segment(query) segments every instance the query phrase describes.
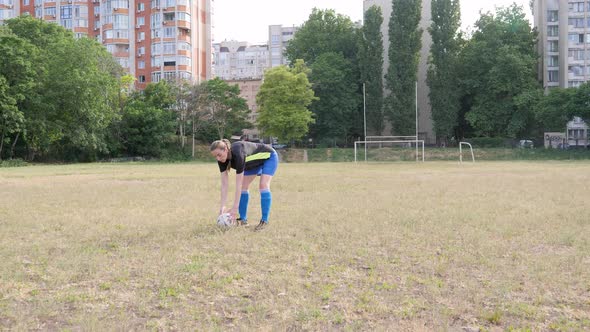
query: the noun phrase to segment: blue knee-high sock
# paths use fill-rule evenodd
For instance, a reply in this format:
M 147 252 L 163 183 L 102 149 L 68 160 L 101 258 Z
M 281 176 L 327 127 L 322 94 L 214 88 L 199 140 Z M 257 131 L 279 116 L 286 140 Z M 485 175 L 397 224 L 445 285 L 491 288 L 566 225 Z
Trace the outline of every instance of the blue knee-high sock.
M 249 200 L 249 192 L 247 191 L 242 191 L 241 193 L 239 205 L 239 214 L 241 219 L 245 221 L 246 219 L 247 221 L 247 212 Z
M 260 191 L 261 199 L 262 221 L 268 222 L 269 215 L 272 202 L 272 196 L 270 190 L 262 190 Z

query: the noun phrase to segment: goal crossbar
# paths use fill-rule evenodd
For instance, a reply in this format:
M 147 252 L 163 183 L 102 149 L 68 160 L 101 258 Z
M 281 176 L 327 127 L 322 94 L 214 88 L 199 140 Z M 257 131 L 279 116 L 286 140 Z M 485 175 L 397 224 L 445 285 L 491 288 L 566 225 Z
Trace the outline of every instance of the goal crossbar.
M 419 140 L 413 139 L 415 140 L 396 140 L 390 141 L 392 140 L 384 141 L 355 141 L 354 144 L 354 150 L 355 164 L 357 161 L 357 144 L 363 144 L 372 143 L 416 143 L 416 147 L 420 143 L 422 147 L 422 162 L 426 161 L 425 160 L 425 155 L 424 140 Z M 416 156 L 416 160 L 418 161 L 418 156 Z

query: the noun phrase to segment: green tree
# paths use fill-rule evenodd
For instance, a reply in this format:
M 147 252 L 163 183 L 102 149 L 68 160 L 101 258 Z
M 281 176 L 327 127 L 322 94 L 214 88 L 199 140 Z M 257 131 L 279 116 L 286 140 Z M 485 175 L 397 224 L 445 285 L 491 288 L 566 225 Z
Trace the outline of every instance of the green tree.
M 358 85 L 352 69 L 353 65 L 341 55 L 337 53 L 324 53 L 319 56 L 311 67 L 311 73 L 310 77 L 317 100 L 312 103 L 311 108 L 314 112 L 316 121 L 312 128 L 312 136 L 317 139 L 337 139 L 340 141 L 346 141 L 355 131 L 357 125 L 363 122 L 361 117 L 360 119 L 359 106 Z
M 428 31 L 432 37 L 432 43 L 427 76 L 427 82 L 430 89 L 430 102 L 432 109 L 432 116 L 434 127 L 439 143 L 446 143 L 448 139 L 454 136 L 454 131 L 458 124 L 458 116 L 460 108 L 460 92 L 458 88 L 458 82 L 459 78 L 457 74 L 458 58 L 460 50 L 461 38 L 458 34 L 460 26 L 460 7 L 459 0 L 432 0 L 432 23 Z
M 312 114 L 308 109 L 315 97 L 307 76 L 307 70 L 302 60 L 298 60 L 294 62 L 294 68 L 290 70 L 286 67 L 282 66 L 272 68 L 265 73 L 265 79 L 256 98 L 259 106 L 258 123 L 258 127 L 268 136 L 278 137 L 279 140 L 286 142 L 296 139 L 299 139 L 306 135 L 309 129 L 309 125 L 314 122 Z
M 537 71 L 536 34 L 532 29 L 521 7 L 514 4 L 508 7 L 497 9 L 496 13 L 484 13 L 476 24 L 476 30 L 472 38 L 466 45 L 461 54 L 460 60 L 462 64 L 460 71 L 461 79 L 460 86 L 463 91 L 464 106 L 466 110 L 466 119 L 476 135 L 490 137 L 498 136 L 509 137 L 525 136 L 529 134 L 534 118 L 531 108 L 521 106 L 535 104 L 529 98 L 540 95 L 535 91 L 541 88 L 537 80 Z
M 0 160 L 2 159 L 5 143 L 12 141 L 12 151 L 20 136 L 24 127 L 24 123 L 23 102 L 29 93 L 33 90 L 37 76 L 31 59 L 35 57 L 35 50 L 32 45 L 25 40 L 15 35 L 6 27 L 0 26 L 0 64 Z
M 164 149 L 175 133 L 176 122 L 175 115 L 172 111 L 158 107 L 147 98 L 140 93 L 136 93 L 126 105 L 124 111 L 121 128 L 121 136 L 125 154 L 129 156 L 135 156 L 139 155 L 144 156 L 159 157 Z
M 118 106 L 119 84 L 116 71 L 120 72 L 121 68 L 103 46 L 93 40 L 86 38 L 75 39 L 72 33 L 59 26 L 29 17 L 20 17 L 6 21 L 7 25 L 17 36 L 30 42 L 37 51 L 38 56 L 34 58 L 37 70 L 36 87 L 22 103 L 22 109 L 25 115 L 25 133 L 24 138 L 32 158 L 36 153 L 51 154 L 52 158 L 63 158 L 75 160 L 84 160 L 95 159 L 99 153 L 107 151 L 107 140 L 108 126 L 115 116 Z
M 289 43 L 286 50 L 286 55 L 289 61 L 294 64 L 297 59 L 302 59 L 307 65 L 311 66 L 321 54 L 329 52 L 341 53 L 347 59 L 351 60 L 355 58 L 357 53 L 357 48 L 354 24 L 349 17 L 337 13 L 333 10 L 322 10 L 314 8 L 308 19 L 297 32 L 294 37 Z
M 314 8 L 308 19 L 298 31 L 288 45 L 286 53 L 292 64 L 297 59 L 301 59 L 312 68 L 312 73 L 308 76 L 316 95 L 321 98 L 312 105 L 317 126 L 311 126 L 312 136 L 319 140 L 337 137 L 344 139 L 348 136 L 357 135 L 362 132 L 362 109 L 358 101 L 361 97 L 360 73 L 357 59 L 358 49 L 358 34 L 354 25 L 349 17 L 339 14 L 332 10 L 321 10 Z M 353 104 L 356 108 L 353 114 L 349 114 L 350 104 L 341 110 L 331 108 L 338 104 L 332 99 L 326 98 L 330 93 L 325 90 L 328 85 L 339 88 L 337 93 L 342 97 L 342 88 L 354 96 L 346 96 L 346 100 L 354 100 Z M 339 130 L 325 131 L 318 129 L 331 121 L 340 123 L 330 123 L 330 129 L 339 128 Z M 336 59 L 337 63 L 333 64 L 326 63 L 327 58 Z M 341 112 L 343 115 L 330 119 L 326 117 Z M 347 63 L 347 67 L 342 66 L 343 61 Z M 321 78 L 324 82 L 313 81 Z M 314 64 L 321 60 L 321 64 L 317 65 Z M 334 77 L 326 77 L 333 73 Z M 352 118 L 357 119 L 354 124 Z M 348 89 L 352 85 L 354 89 Z M 340 82 L 335 80 L 345 80 Z
M 383 39 L 381 31 L 381 26 L 383 22 L 383 18 L 381 8 L 377 6 L 372 6 L 364 13 L 364 26 L 360 29 L 359 44 L 358 48 L 359 50 L 359 64 L 361 83 L 365 83 L 367 127 L 373 134 L 380 135 L 384 128 L 383 97 L 383 81 L 384 77 L 383 70 L 383 56 L 384 52 Z
M 422 45 L 422 31 L 419 27 L 421 16 L 421 0 L 393 0 L 393 9 L 389 24 L 389 66 L 386 78 L 386 85 L 391 94 L 386 99 L 386 111 L 392 123 L 395 133 L 403 135 L 413 134 L 415 125 L 415 89 L 420 53 Z
M 217 130 L 217 134 L 220 139 L 237 133 L 241 133 L 243 129 L 251 127 L 251 125 L 248 121 L 247 118 L 250 111 L 244 98 L 240 97 L 240 90 L 238 85 L 230 85 L 219 78 L 215 78 L 206 82 L 205 88 L 206 94 L 205 105 L 205 113 L 203 118 L 214 126 Z

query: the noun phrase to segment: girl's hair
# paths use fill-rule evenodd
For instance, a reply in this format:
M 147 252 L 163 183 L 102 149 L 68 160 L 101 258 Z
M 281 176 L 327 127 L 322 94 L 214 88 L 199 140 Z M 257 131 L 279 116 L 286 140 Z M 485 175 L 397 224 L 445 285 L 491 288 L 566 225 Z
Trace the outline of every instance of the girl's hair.
M 210 147 L 210 151 L 213 151 L 217 149 L 227 150 L 228 152 L 228 159 L 231 159 L 231 143 L 229 140 L 225 139 L 220 139 L 222 140 L 217 140 L 212 143 Z M 226 171 L 230 172 L 231 168 L 231 162 L 229 162 Z

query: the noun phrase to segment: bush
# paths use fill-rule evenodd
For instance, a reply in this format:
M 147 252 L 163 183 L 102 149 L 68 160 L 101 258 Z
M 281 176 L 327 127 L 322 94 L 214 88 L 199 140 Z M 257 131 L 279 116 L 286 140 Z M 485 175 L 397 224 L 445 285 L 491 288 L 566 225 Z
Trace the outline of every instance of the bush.
M 22 167 L 30 165 L 22 159 L 12 159 L 10 160 L 6 160 L 0 161 L 0 167 Z
M 462 141 L 468 142 L 472 144 L 474 148 L 511 148 L 513 140 L 509 138 L 495 137 L 476 137 L 472 138 L 466 138 Z

